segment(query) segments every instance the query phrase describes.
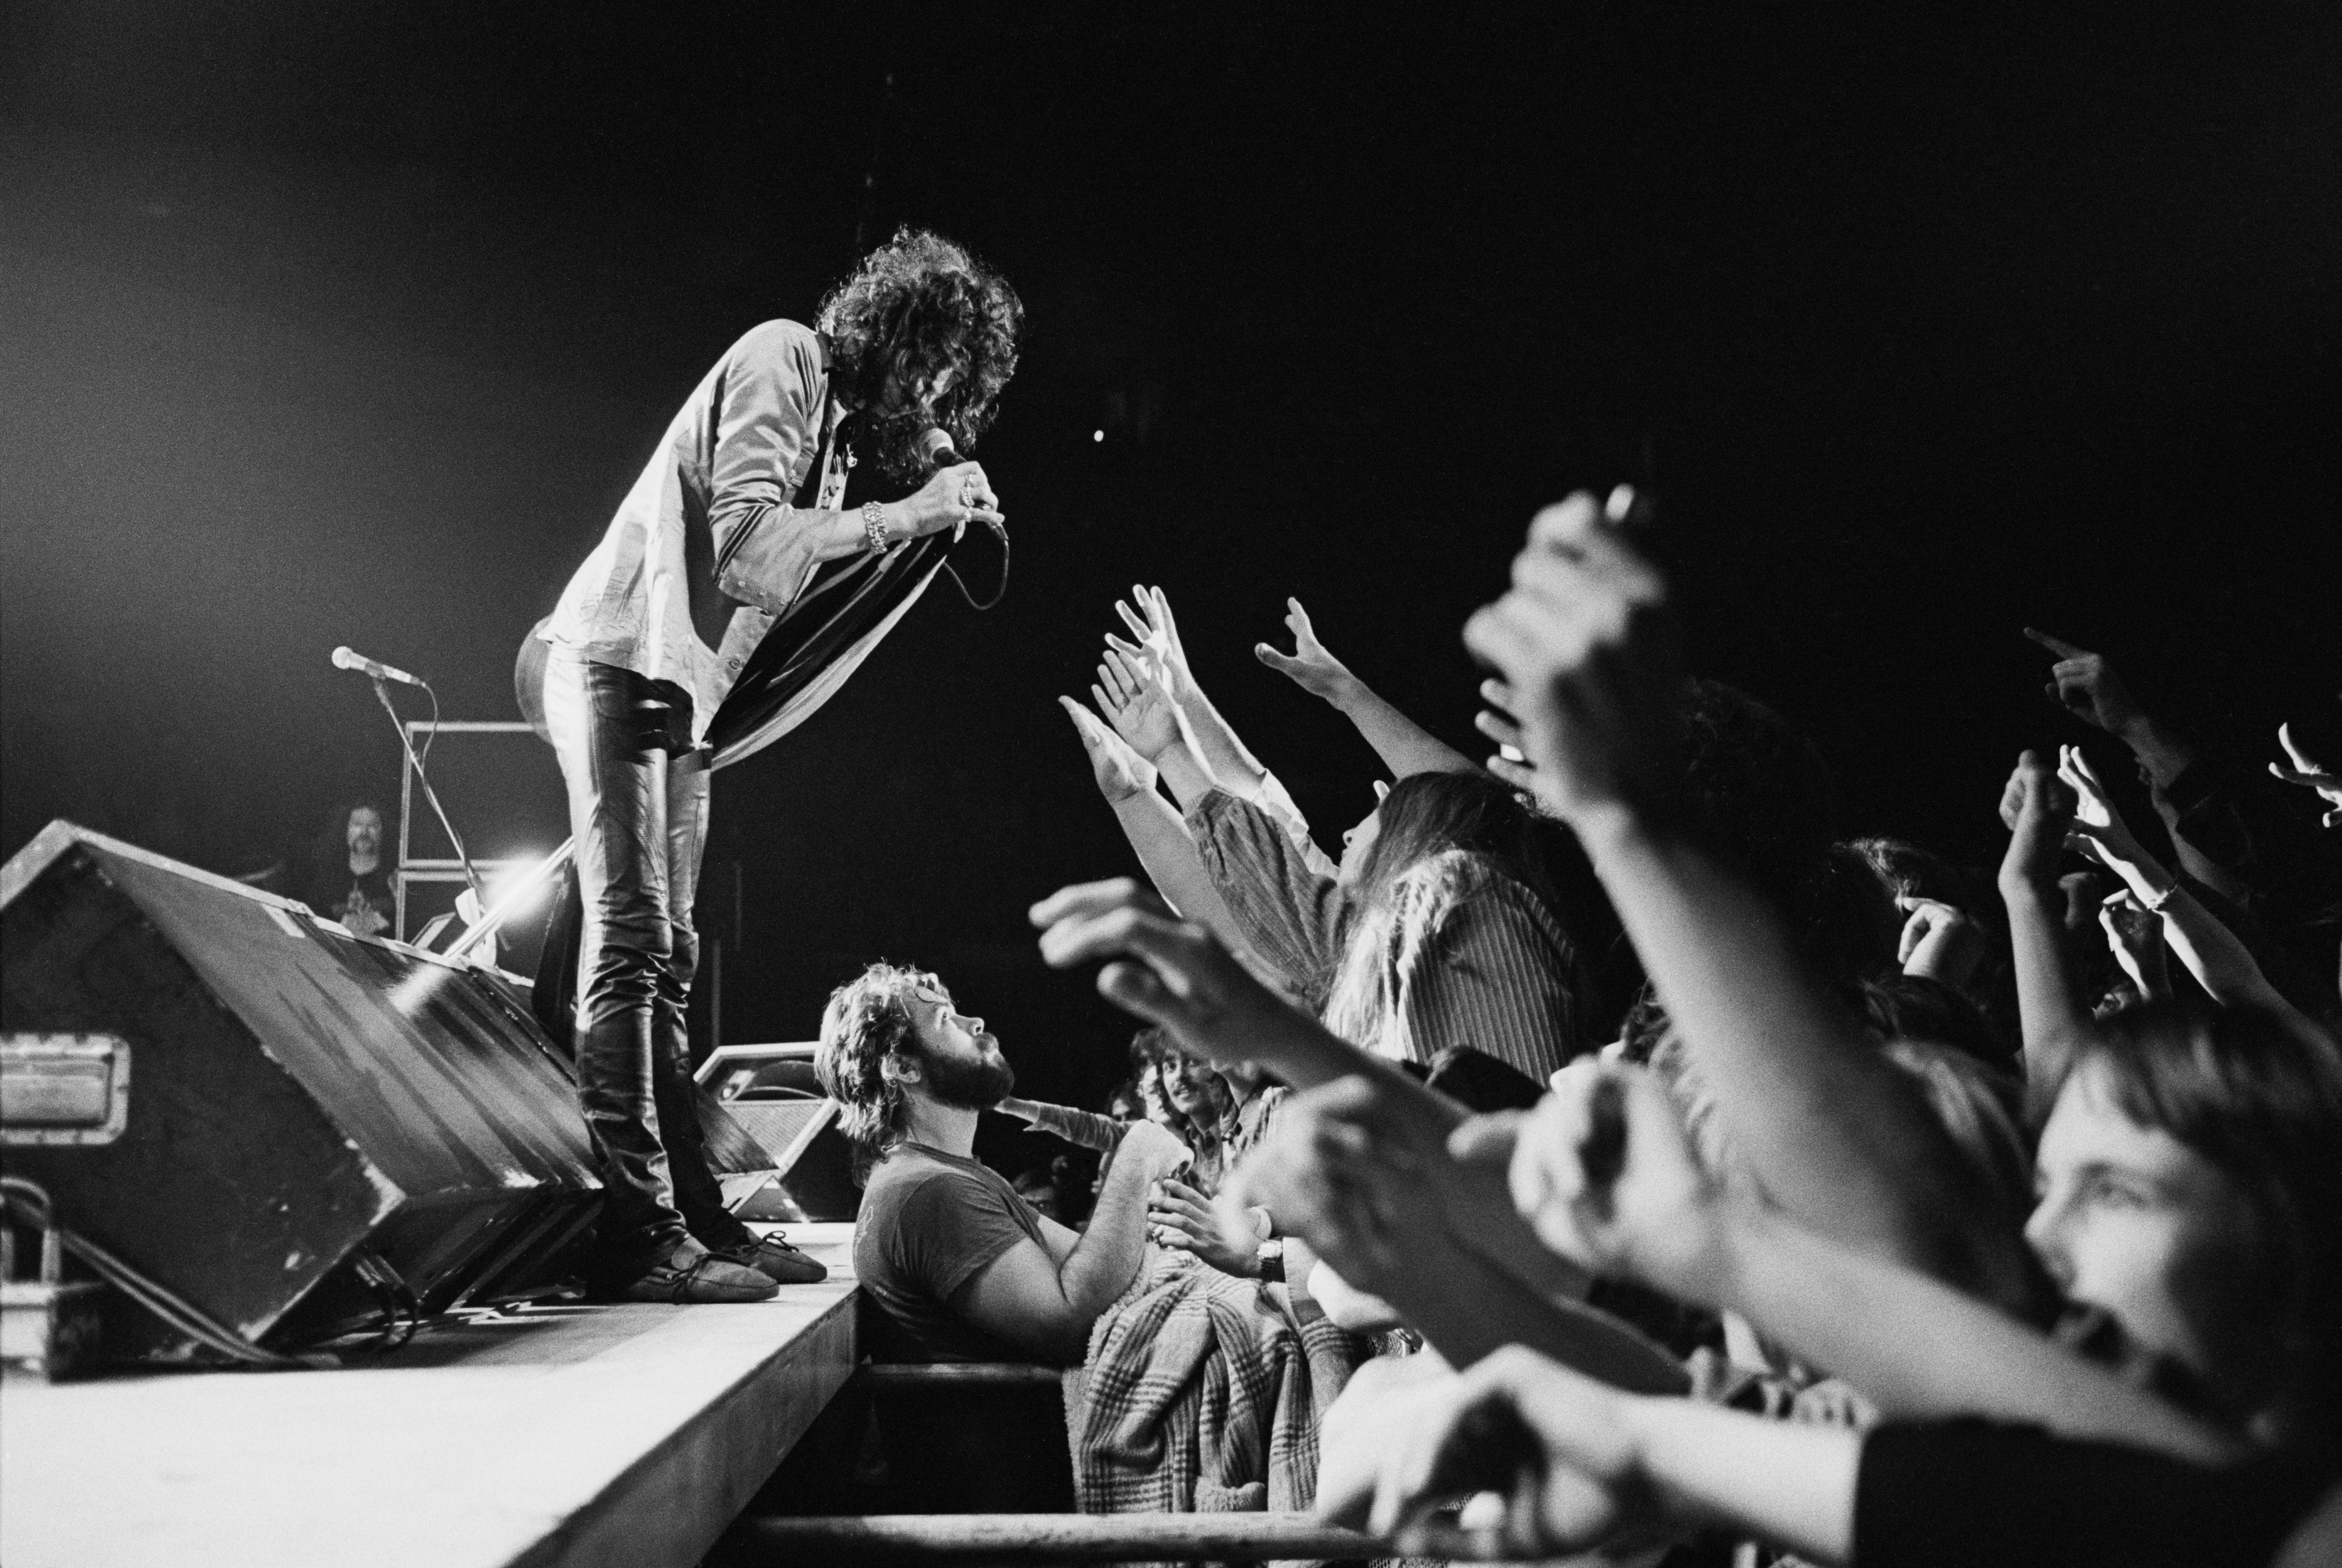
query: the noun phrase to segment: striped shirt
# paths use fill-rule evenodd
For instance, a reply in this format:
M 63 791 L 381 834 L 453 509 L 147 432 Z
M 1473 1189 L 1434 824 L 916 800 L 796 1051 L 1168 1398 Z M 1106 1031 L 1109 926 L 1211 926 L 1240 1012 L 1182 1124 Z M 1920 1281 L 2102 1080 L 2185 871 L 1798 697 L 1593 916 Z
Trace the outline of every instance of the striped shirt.
M 1584 1037 L 1581 964 L 1546 903 L 1483 856 L 1455 849 L 1426 858 L 1396 879 L 1386 908 L 1370 909 L 1306 864 L 1275 816 L 1223 791 L 1212 791 L 1192 807 L 1186 824 L 1213 883 L 1257 955 L 1287 976 L 1303 994 L 1327 995 L 1324 1016 L 1328 1027 L 1381 1054 L 1427 1064 L 1450 1047 L 1476 1049 L 1541 1083 L 1563 1064 L 1599 1044 Z

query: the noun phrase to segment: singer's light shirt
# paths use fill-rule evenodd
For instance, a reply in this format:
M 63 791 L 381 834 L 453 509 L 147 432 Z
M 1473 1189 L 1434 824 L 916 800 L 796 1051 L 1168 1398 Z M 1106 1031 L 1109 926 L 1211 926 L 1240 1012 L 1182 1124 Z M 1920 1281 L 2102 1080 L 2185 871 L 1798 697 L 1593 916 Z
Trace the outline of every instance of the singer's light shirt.
M 818 335 L 800 324 L 778 319 L 755 327 L 726 350 L 675 416 L 660 445 L 621 504 L 600 543 L 574 574 L 541 635 L 551 644 L 684 688 L 693 697 L 692 740 L 699 743 L 757 644 L 798 603 L 817 567 L 813 520 L 796 506 L 843 411 L 831 394 L 826 353 Z M 916 591 L 772 722 L 726 749 L 718 764 L 756 749 L 800 722 L 836 691 L 918 595 Z M 847 468 L 835 441 L 828 442 L 812 508 L 842 510 Z

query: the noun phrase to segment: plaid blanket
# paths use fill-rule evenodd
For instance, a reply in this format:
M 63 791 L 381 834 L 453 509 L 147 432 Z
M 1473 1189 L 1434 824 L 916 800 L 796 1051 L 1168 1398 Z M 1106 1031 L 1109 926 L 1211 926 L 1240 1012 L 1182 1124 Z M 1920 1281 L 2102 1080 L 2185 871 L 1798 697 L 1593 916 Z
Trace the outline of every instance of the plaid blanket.
M 1083 1513 L 1288 1511 L 1311 1507 L 1316 1484 L 1319 1417 L 1345 1386 L 1355 1360 L 1350 1336 L 1318 1313 L 1296 1323 L 1266 1287 L 1149 1248 L 1150 1262 L 1130 1291 L 1094 1325 L 1078 1396 L 1068 1398 L 1068 1423 L 1077 1505 Z

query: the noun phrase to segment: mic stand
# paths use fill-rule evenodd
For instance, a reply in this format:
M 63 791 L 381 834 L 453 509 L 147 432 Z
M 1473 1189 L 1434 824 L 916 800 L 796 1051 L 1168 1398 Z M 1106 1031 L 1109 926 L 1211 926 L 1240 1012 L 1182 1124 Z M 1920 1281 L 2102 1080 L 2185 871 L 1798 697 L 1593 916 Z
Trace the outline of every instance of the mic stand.
M 385 681 L 377 675 L 371 678 L 375 693 L 393 722 L 405 756 L 461 863 L 467 882 L 484 912 L 486 906 L 483 884 L 427 776 L 423 762 L 412 746 L 405 725 L 388 696 Z M 433 693 L 435 714 L 437 704 Z

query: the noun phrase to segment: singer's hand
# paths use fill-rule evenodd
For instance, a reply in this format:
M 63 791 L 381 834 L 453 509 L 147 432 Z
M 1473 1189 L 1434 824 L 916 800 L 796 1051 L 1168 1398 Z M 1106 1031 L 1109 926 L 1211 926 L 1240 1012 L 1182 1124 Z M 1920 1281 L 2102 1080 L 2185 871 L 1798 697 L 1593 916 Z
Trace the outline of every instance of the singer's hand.
M 939 469 L 918 492 L 889 506 L 888 535 L 895 541 L 919 537 L 978 521 L 995 526 L 1006 521 L 980 464 L 971 462 Z

